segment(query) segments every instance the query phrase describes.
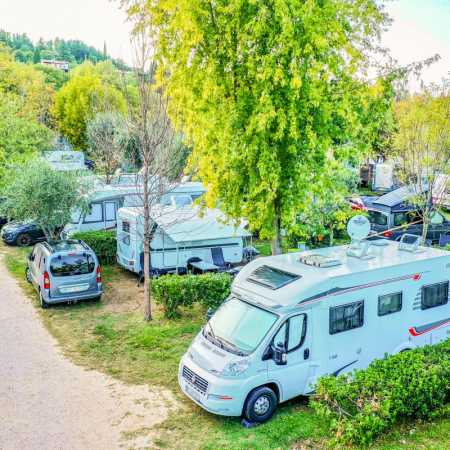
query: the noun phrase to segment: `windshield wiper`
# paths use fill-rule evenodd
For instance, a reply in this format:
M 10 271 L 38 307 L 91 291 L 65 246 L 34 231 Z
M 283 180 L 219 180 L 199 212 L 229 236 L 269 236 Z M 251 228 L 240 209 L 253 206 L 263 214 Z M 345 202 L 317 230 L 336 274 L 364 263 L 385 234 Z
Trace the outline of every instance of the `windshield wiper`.
M 208 321 L 207 325 L 209 328 L 209 332 L 208 330 L 207 332 L 205 328 L 206 335 L 207 336 L 208 336 L 213 340 L 211 341 L 220 347 L 218 348 L 224 348 L 222 341 L 218 338 L 216 336 L 214 332 L 210 323 Z
M 247 354 L 234 344 L 222 338 L 221 339 L 225 345 L 232 349 L 234 353 L 235 353 L 240 356 L 247 356 Z

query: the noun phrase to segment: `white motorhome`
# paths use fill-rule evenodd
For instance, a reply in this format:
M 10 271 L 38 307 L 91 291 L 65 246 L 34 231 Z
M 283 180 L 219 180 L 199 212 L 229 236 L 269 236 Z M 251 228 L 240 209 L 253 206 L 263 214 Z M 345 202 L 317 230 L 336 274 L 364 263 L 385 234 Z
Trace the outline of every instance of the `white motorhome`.
M 122 180 L 122 182 L 108 185 L 98 181 L 94 182 L 94 188 L 92 192 L 89 196 L 89 211 L 83 214 L 79 211 L 73 211 L 70 223 L 66 225 L 63 231 L 63 237 L 69 237 L 76 232 L 85 231 L 93 231 L 115 229 L 117 225 L 117 213 L 118 209 L 124 206 L 133 206 L 142 204 L 142 187 L 133 183 L 131 174 L 129 179 Z M 176 185 L 163 194 L 159 202 L 166 205 L 178 205 L 192 204 L 194 200 L 201 196 L 206 191 L 201 183 L 193 182 L 189 182 Z
M 241 263 L 243 256 L 244 238 L 251 234 L 241 226 L 236 227 L 225 222 L 225 218 L 220 211 L 212 209 L 204 210 L 195 205 L 187 205 L 181 206 L 171 205 L 166 206 L 160 205 L 151 209 L 154 236 L 151 243 L 151 264 L 153 273 L 158 274 L 173 272 L 185 272 L 189 263 L 200 263 L 210 270 L 215 270 L 214 253 L 219 251 L 227 264 Z M 143 207 L 125 207 L 118 210 L 117 239 L 117 260 L 120 265 L 129 270 L 139 274 L 143 273 Z
M 319 377 L 328 374 L 336 375 L 367 367 L 374 359 L 445 340 L 450 336 L 450 305 L 449 301 L 450 253 L 432 248 L 418 247 L 416 237 L 407 236 L 401 243 L 388 241 L 365 242 L 366 251 L 350 250 L 345 246 L 259 258 L 245 266 L 235 278 L 230 297 L 217 311 L 198 334 L 180 362 L 178 378 L 181 389 L 193 401 L 209 412 L 229 416 L 245 416 L 249 421 L 264 422 L 271 417 L 277 405 L 296 396 L 311 394 Z

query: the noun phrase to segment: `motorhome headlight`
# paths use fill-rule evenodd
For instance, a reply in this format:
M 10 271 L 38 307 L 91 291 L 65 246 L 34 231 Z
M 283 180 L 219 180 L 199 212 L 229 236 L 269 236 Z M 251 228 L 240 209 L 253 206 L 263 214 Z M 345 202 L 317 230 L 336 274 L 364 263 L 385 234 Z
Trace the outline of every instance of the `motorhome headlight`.
M 248 359 L 240 359 L 242 360 L 233 361 L 227 364 L 223 370 L 221 374 L 221 375 L 226 376 L 235 376 L 239 375 L 243 373 L 247 370 L 250 365 L 250 360 Z

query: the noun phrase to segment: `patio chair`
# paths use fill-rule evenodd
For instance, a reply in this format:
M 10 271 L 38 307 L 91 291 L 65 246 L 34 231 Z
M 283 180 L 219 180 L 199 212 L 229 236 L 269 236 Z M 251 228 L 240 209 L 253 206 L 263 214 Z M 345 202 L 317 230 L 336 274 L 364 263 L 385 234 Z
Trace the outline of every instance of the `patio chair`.
M 213 247 L 211 248 L 211 252 L 212 260 L 214 265 L 218 266 L 218 271 L 225 271 L 230 269 L 232 265 L 224 260 L 223 251 L 221 247 Z

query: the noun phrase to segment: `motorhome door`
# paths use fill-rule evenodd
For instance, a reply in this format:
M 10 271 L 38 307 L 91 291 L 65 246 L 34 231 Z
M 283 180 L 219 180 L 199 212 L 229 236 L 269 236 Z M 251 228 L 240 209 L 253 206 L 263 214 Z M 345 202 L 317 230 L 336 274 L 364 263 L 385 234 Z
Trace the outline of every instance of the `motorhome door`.
M 309 374 L 309 363 L 311 347 L 311 331 L 309 326 L 307 313 L 303 313 L 291 317 L 284 322 L 278 330 L 273 339 L 273 344 L 283 344 L 287 351 L 287 363 L 284 365 L 277 365 L 272 358 L 268 360 L 268 380 L 277 382 L 281 388 L 281 392 L 282 400 L 286 400 L 305 393 L 309 391 L 306 385 Z

